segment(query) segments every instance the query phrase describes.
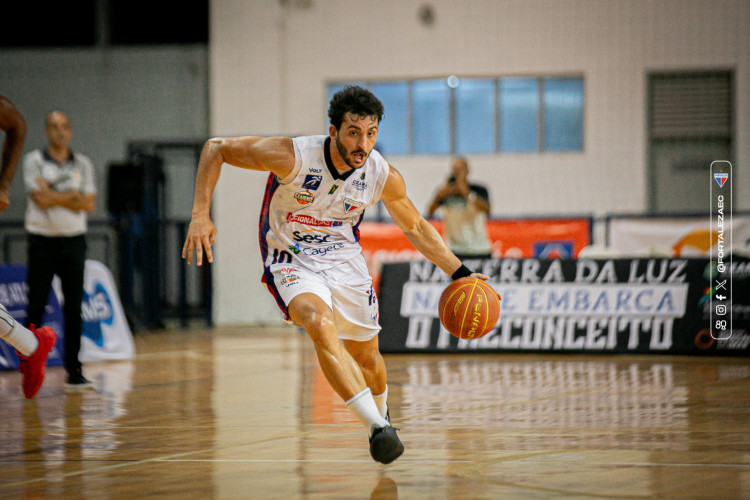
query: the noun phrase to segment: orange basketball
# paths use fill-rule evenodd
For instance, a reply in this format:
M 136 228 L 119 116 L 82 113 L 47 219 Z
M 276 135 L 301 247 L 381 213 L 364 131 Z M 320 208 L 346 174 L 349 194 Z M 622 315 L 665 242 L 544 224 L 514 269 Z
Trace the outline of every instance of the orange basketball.
M 486 281 L 471 277 L 465 277 L 456 280 L 449 284 L 443 292 L 439 301 L 439 315 L 441 323 L 455 337 L 468 340 L 479 338 L 486 334 L 496 326 L 500 312 L 500 300 L 494 290 Z

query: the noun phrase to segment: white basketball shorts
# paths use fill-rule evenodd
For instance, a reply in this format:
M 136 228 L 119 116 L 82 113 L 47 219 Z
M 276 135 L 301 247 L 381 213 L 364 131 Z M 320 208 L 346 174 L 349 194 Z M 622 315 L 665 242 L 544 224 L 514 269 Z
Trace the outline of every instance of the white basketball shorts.
M 312 293 L 321 298 L 333 312 L 339 338 L 366 342 L 376 336 L 380 330 L 377 298 L 372 283 L 363 255 L 359 256 L 327 270 L 315 272 L 300 266 L 288 263 L 273 264 L 265 269 L 263 281 L 288 320 L 288 306 L 297 295 L 304 293 Z

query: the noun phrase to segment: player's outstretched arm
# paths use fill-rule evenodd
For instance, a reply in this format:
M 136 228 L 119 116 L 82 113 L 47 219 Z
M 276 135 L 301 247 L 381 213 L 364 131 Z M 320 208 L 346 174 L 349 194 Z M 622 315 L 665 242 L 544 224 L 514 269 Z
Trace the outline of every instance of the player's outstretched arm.
M 405 184 L 402 175 L 391 165 L 389 175 L 385 185 L 381 199 L 394 221 L 417 250 L 447 274 L 451 276 L 462 266 L 461 262 L 446 245 L 439 233 L 419 212 L 407 196 Z M 472 273 L 475 277 L 483 279 L 489 278 L 478 273 Z
M 207 141 L 202 150 L 197 172 L 191 220 L 181 257 L 191 264 L 195 250 L 197 265 L 202 265 L 204 250 L 208 262 L 214 262 L 211 247 L 216 240 L 217 230 L 210 218 L 210 207 L 214 191 L 220 175 L 221 167 L 225 163 L 241 168 L 263 171 L 270 171 L 283 179 L 293 168 L 295 163 L 294 147 L 291 138 L 281 137 L 268 138 L 252 136 L 235 138 L 212 138 Z
M 10 100 L 0 94 L 0 130 L 5 131 L 5 137 L 2 149 L 2 157 L 0 161 L 0 212 L 4 211 L 10 204 L 9 193 L 10 188 L 16 169 L 18 162 L 21 157 L 27 130 L 27 125 L 23 117 Z

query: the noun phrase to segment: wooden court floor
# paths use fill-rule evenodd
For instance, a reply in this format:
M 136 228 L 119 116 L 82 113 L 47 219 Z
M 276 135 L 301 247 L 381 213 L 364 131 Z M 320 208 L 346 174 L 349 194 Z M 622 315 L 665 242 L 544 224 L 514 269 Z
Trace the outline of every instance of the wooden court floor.
M 308 339 L 295 328 L 259 329 L 235 327 L 144 333 L 136 337 L 137 356 L 133 361 L 87 364 L 83 370 L 96 386 L 96 392 L 68 395 L 63 391 L 64 370 L 52 367 L 37 399 L 24 401 L 18 390 L 20 374 L 0 371 L 0 498 L 80 498 L 323 499 L 682 498 L 750 499 L 750 364 L 746 358 L 562 355 L 388 355 L 390 410 L 407 452 L 388 467 L 371 461 L 365 431 L 326 385 Z

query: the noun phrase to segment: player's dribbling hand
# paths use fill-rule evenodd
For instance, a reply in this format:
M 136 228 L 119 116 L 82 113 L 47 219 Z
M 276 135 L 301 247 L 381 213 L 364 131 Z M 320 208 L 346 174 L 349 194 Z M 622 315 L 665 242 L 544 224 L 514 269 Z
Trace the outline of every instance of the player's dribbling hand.
M 471 277 L 482 280 L 486 281 L 489 280 L 489 276 L 479 273 L 474 272 L 469 276 Z M 495 293 L 497 294 L 498 298 L 502 300 L 502 298 L 499 293 L 496 290 Z
M 193 218 L 190 223 L 185 243 L 183 247 L 182 254 L 183 259 L 187 258 L 188 265 L 192 264 L 193 252 L 195 250 L 197 266 L 201 266 L 203 262 L 203 258 L 204 248 L 206 257 L 209 263 L 213 263 L 212 245 L 216 240 L 217 230 L 209 217 L 201 217 L 197 218 Z

